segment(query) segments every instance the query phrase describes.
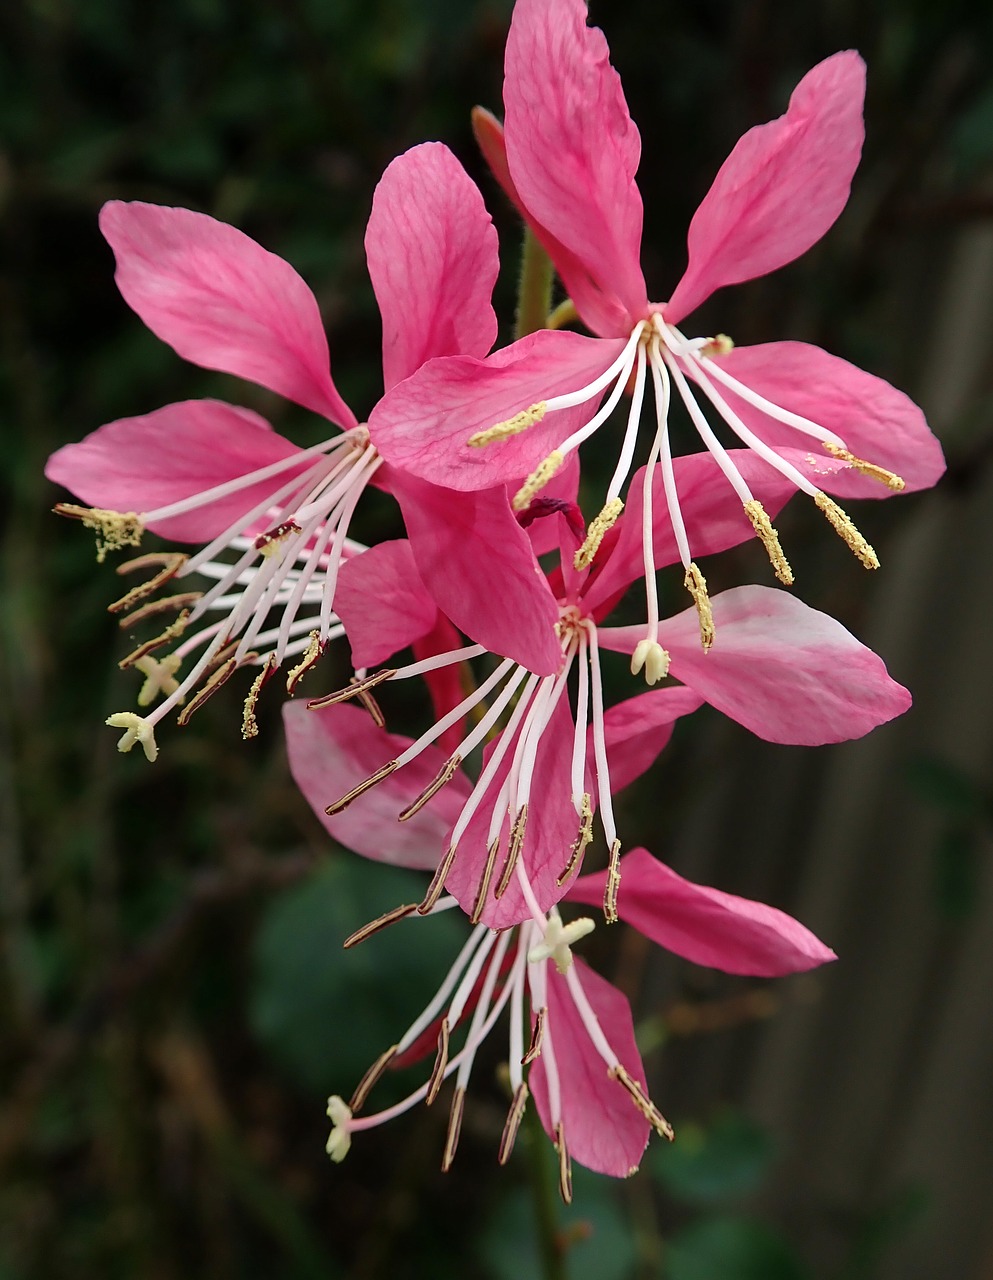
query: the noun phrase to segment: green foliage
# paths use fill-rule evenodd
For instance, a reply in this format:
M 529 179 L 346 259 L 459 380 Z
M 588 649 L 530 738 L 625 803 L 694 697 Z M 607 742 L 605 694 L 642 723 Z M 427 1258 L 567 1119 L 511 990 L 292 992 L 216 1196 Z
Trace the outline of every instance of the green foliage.
M 745 1195 L 757 1189 L 768 1172 L 774 1153 L 774 1146 L 767 1132 L 739 1112 L 725 1108 L 705 1127 L 692 1121 L 678 1124 L 678 1141 L 671 1144 L 656 1144 L 651 1159 L 652 1170 L 668 1193 L 687 1203 L 705 1205 Z
M 810 1274 L 801 1264 L 792 1249 L 778 1233 L 757 1221 L 740 1217 L 703 1218 L 673 1236 L 666 1247 L 665 1280 L 805 1280 Z

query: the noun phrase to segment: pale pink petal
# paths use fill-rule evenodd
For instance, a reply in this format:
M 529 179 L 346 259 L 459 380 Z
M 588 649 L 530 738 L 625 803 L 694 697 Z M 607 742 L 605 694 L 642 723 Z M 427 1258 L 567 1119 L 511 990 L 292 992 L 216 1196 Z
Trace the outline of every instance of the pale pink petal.
M 433 360 L 388 392 L 372 411 L 368 424 L 372 441 L 387 461 L 427 481 L 453 489 L 469 491 L 515 482 L 532 471 L 565 438 L 594 415 L 601 396 L 575 408 L 550 413 L 522 433 L 477 448 L 467 444 L 470 436 L 511 418 L 540 401 L 583 388 L 605 371 L 623 350 L 624 341 L 591 338 L 571 332 L 540 331 L 498 351 L 484 361 L 464 356 Z
M 910 693 L 889 677 L 882 660 L 831 617 L 810 608 L 783 590 L 749 585 L 717 594 L 712 601 L 716 639 L 707 654 L 700 647 L 696 610 L 692 607 L 661 624 L 660 641 L 671 653 L 671 674 L 727 715 L 768 741 L 801 745 L 817 745 L 857 738 L 909 709 Z M 601 644 L 630 654 L 645 633 L 644 626 L 599 630 Z
M 609 289 L 606 293 L 592 277 L 588 268 L 525 208 L 509 172 L 503 126 L 491 113 L 477 106 L 472 113 L 473 130 L 484 157 L 499 184 L 529 226 L 551 260 L 569 296 L 575 305 L 580 316 L 593 333 L 603 337 L 623 335 L 630 332 L 632 324 L 627 308 Z
M 446 490 L 410 476 L 390 475 L 391 488 L 400 503 L 419 575 L 442 612 L 472 641 L 501 656 L 510 657 L 537 674 L 552 674 L 561 666 L 561 648 L 555 629 L 560 613 L 525 531 L 519 526 L 503 487 L 468 494 Z
M 381 731 L 363 708 L 345 705 L 314 711 L 297 702 L 284 704 L 283 712 L 291 774 L 322 825 L 335 840 L 357 853 L 374 860 L 434 872 L 443 851 L 445 838 L 469 794 L 469 782 L 458 772 L 442 791 L 412 818 L 400 824 L 398 814 L 430 783 L 446 759 L 439 749 L 430 746 L 411 763 L 365 793 L 340 814 L 330 817 L 323 810 L 404 750 L 413 740 Z
M 347 560 L 340 570 L 335 595 L 335 610 L 345 626 L 355 668 L 380 667 L 389 657 L 428 634 L 435 625 L 438 609 L 418 575 L 409 541 L 392 539 Z
M 567 1149 L 574 1160 L 593 1171 L 616 1177 L 627 1177 L 637 1169 L 649 1140 L 650 1126 L 621 1085 L 608 1074 L 608 1067 L 590 1039 L 565 980 L 550 964 L 546 966 L 548 999 L 546 1030 L 553 1044 L 560 1083 L 562 1118 Z M 645 1072 L 636 1044 L 630 1007 L 625 996 L 578 957 L 573 960 L 577 977 L 609 1043 L 631 1078 L 647 1093 Z M 539 1056 L 529 1071 L 528 1082 L 542 1124 L 549 1136 L 555 1138 L 549 1102 L 547 1074 L 543 1057 Z
M 497 321 L 490 299 L 499 269 L 496 233 L 478 190 L 454 155 L 442 143 L 426 143 L 411 149 L 390 163 L 376 189 L 365 239 L 368 267 L 382 316 L 384 384 L 387 390 L 433 357 L 456 355 L 485 356 L 497 337 Z
M 865 65 L 856 51 L 843 51 L 820 62 L 797 84 L 785 115 L 748 131 L 733 148 L 692 220 L 688 235 L 689 265 L 665 309 L 666 320 L 677 324 L 717 289 L 766 274 L 800 256 L 826 233 L 845 207 L 865 136 L 862 113 L 865 85 Z
M 89 505 L 124 512 L 147 512 L 180 501 L 301 452 L 296 445 L 274 432 L 263 418 L 248 410 L 212 400 L 191 400 L 168 405 L 151 413 L 107 423 L 77 443 L 65 446 L 50 456 L 44 472 L 49 479 L 64 486 Z M 238 490 L 230 495 L 177 516 L 152 522 L 150 528 L 159 535 L 176 541 L 207 542 L 308 466 L 311 460 L 304 457 L 298 468 L 289 467 L 277 477 Z
M 648 300 L 639 261 L 644 208 L 635 181 L 640 156 L 640 136 L 628 112 L 619 77 L 609 62 L 609 51 L 602 31 L 586 26 L 587 8 L 585 0 L 517 0 L 506 47 L 504 94 L 506 151 L 510 174 L 527 214 L 556 238 L 578 261 L 601 292 L 616 297 L 628 314 L 628 323 L 612 332 L 627 332 L 647 311 Z
M 649 769 L 667 744 L 677 719 L 696 710 L 705 700 L 688 688 L 675 686 L 650 691 L 625 700 L 607 709 L 604 719 L 607 756 L 612 793 L 619 792 Z M 587 761 L 593 760 L 591 725 Z
M 940 444 L 928 427 L 922 412 L 908 397 L 887 382 L 815 346 L 797 342 L 781 342 L 736 348 L 717 362 L 742 383 L 776 405 L 815 422 L 842 438 L 853 455 L 898 474 L 906 483 L 906 492 L 932 487 L 946 468 Z M 818 486 L 837 496 L 878 498 L 892 495 L 893 490 L 847 466 L 837 469 L 826 466 L 831 460 L 819 443 L 778 422 L 719 385 L 733 409 L 756 434 L 774 446 L 785 446 L 802 451 L 798 465 Z
M 687 881 L 641 847 L 623 856 L 617 904 L 619 917 L 665 949 L 696 964 L 739 975 L 773 977 L 808 970 L 835 959 L 835 953 L 792 917 L 774 907 Z M 606 870 L 577 879 L 567 895 L 570 900 L 600 906 L 605 889 Z
M 199 212 L 144 203 L 112 201 L 102 207 L 99 224 L 117 259 L 116 280 L 122 296 L 148 327 L 183 357 L 200 366 L 236 375 L 266 387 L 348 429 L 356 424 L 355 417 L 339 395 L 331 379 L 327 344 L 316 299 L 304 281 L 290 265 L 240 231 Z

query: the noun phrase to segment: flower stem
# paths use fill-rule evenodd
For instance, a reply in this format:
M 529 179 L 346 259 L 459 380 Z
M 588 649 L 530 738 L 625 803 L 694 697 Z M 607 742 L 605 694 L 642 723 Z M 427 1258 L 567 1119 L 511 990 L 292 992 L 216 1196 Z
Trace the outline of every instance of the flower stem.
M 515 324 L 515 340 L 544 328 L 551 306 L 553 270 L 551 261 L 530 228 L 526 228 L 523 241 Z
M 548 1143 L 534 1104 L 527 1106 L 524 1119 L 526 1134 L 527 1160 L 532 1191 L 537 1232 L 544 1280 L 568 1280 L 565 1252 L 557 1218 L 557 1188 L 549 1157 Z

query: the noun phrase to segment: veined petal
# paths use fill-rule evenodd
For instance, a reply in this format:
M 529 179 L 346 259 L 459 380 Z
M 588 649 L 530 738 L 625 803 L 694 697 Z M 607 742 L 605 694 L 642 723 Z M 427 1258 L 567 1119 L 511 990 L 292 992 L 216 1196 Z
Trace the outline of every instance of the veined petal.
M 447 488 L 470 491 L 511 483 L 529 474 L 558 444 L 593 415 L 601 397 L 578 406 L 549 414 L 518 434 L 477 447 L 467 444 L 470 436 L 505 421 L 541 401 L 582 388 L 608 369 L 624 348 L 624 340 L 590 338 L 571 332 L 539 331 L 483 359 L 452 357 L 433 360 L 387 393 L 373 409 L 368 423 L 372 442 L 388 462 L 423 479 Z
M 831 617 L 812 609 L 783 590 L 748 585 L 720 593 L 711 600 L 716 637 L 708 653 L 700 648 L 698 618 L 694 607 L 662 623 L 660 641 L 671 653 L 671 673 L 718 709 L 768 741 L 798 745 L 818 745 L 855 739 L 907 710 L 912 702 L 908 691 L 890 678 L 881 659 Z M 602 646 L 631 654 L 644 633 L 644 626 L 599 630 Z
M 619 792 L 648 770 L 668 743 L 677 719 L 695 711 L 705 700 L 690 688 L 674 686 L 650 691 L 625 700 L 607 709 L 604 717 L 606 746 L 612 793 Z M 591 726 L 587 759 L 591 763 L 594 757 Z M 591 795 L 596 795 L 596 789 L 590 786 Z
M 733 148 L 692 220 L 688 235 L 689 264 L 664 311 L 666 319 L 676 324 L 719 288 L 767 274 L 800 256 L 827 232 L 845 207 L 864 139 L 863 110 L 866 68 L 859 54 L 849 50 L 832 55 L 813 68 L 796 86 L 785 115 L 748 131 Z
M 387 390 L 433 357 L 453 355 L 485 356 L 497 337 L 497 320 L 490 301 L 499 268 L 496 231 L 477 188 L 450 150 L 441 143 L 426 143 L 411 149 L 390 163 L 376 189 L 365 239 L 368 267 L 382 316 L 384 384 Z
M 799 922 L 776 908 L 686 880 L 643 848 L 634 849 L 621 859 L 621 883 L 616 902 L 619 917 L 665 949 L 696 964 L 739 975 L 770 977 L 806 971 L 837 958 L 835 953 Z M 607 875 L 606 870 L 577 879 L 567 895 L 570 900 L 595 905 L 602 901 Z
M 628 323 L 611 332 L 627 331 L 647 311 L 648 299 L 639 262 L 644 208 L 635 181 L 641 146 L 638 131 L 630 117 L 618 74 L 609 63 L 609 51 L 602 31 L 587 26 L 586 0 L 517 0 L 506 45 L 504 94 L 506 151 L 510 174 L 527 214 L 567 249 L 605 295 L 616 297 L 628 314 Z
M 415 563 L 423 583 L 444 614 L 475 643 L 483 644 L 489 651 L 512 659 L 538 674 L 552 674 L 561 666 L 561 647 L 554 628 L 560 614 L 525 530 L 519 526 L 503 487 L 471 493 L 455 492 L 391 471 L 389 483 L 402 508 Z
M 627 1177 L 638 1168 L 652 1129 L 623 1088 L 610 1078 L 606 1064 L 593 1045 L 571 995 L 566 978 L 548 964 L 546 1026 L 553 1040 L 561 1094 L 562 1120 L 569 1154 L 579 1163 L 593 1171 L 616 1177 Z M 628 1075 L 645 1090 L 645 1072 L 635 1040 L 630 1007 L 626 997 L 578 957 L 572 960 L 584 991 L 608 1041 Z M 555 1138 L 549 1103 L 547 1075 L 543 1058 L 539 1056 L 529 1071 L 528 1083 L 543 1126 L 551 1138 Z
M 742 383 L 776 405 L 813 421 L 842 438 L 855 456 L 895 473 L 904 480 L 906 493 L 934 486 L 946 467 L 940 445 L 928 427 L 922 412 L 906 395 L 883 380 L 813 345 L 787 341 L 735 348 L 716 362 Z M 824 469 L 830 457 L 812 440 L 797 464 L 820 488 L 842 497 L 876 498 L 890 496 L 894 490 L 848 466 Z M 772 445 L 804 449 L 801 434 L 757 410 L 723 386 L 719 389 L 739 416 L 755 433 Z
M 77 443 L 67 445 L 50 456 L 44 474 L 92 506 L 124 512 L 153 511 L 302 452 L 295 444 L 274 432 L 265 420 L 251 411 L 214 400 L 190 400 L 169 405 L 145 415 L 121 419 L 104 425 Z M 179 541 L 208 541 L 231 525 L 241 513 L 249 511 L 274 489 L 273 480 L 246 487 L 181 515 L 153 522 L 149 528 L 160 536 Z M 292 467 L 280 475 L 279 485 L 293 477 Z M 301 472 L 309 463 L 305 456 L 300 465 Z
M 351 649 L 353 665 L 356 669 L 381 666 L 390 656 L 428 634 L 435 625 L 438 609 L 418 574 L 409 542 L 397 539 L 380 543 L 359 555 L 348 559 L 339 572 L 335 596 L 335 610 L 343 622 Z
M 404 823 L 397 822 L 398 814 L 431 782 L 445 761 L 443 751 L 429 746 L 407 766 L 394 773 L 354 801 L 344 812 L 328 817 L 324 808 L 407 748 L 413 739 L 387 733 L 376 726 L 364 709 L 346 705 L 311 711 L 303 703 L 286 703 L 283 712 L 291 774 L 323 826 L 334 839 L 364 857 L 395 865 L 432 871 L 436 868 L 447 831 L 451 828 L 469 794 L 469 782 L 460 771 L 432 801 Z
M 324 416 L 346 429 L 356 425 L 356 418 L 339 395 L 331 379 L 327 344 L 316 299 L 294 268 L 237 229 L 199 212 L 144 203 L 112 201 L 102 207 L 99 224 L 117 259 L 116 280 L 122 296 L 148 327 L 181 356 L 200 366 L 230 373 L 260 384 Z

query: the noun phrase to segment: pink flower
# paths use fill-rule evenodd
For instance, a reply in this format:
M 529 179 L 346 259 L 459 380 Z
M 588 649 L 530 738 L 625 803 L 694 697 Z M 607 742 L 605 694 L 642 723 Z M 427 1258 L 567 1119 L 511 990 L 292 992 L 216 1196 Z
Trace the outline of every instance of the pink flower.
M 492 117 L 477 113 L 477 132 L 492 169 L 545 245 L 581 317 L 598 338 L 550 331 L 532 335 L 486 360 L 455 358 L 424 369 L 401 389 L 404 425 L 384 428 L 378 439 L 385 458 L 435 483 L 468 490 L 531 475 L 514 500 L 523 509 L 547 479 L 607 419 L 628 386 L 632 392 L 625 440 L 590 539 L 577 553 L 577 566 L 595 555 L 595 537 L 620 514 L 649 377 L 656 405 L 649 475 L 659 469 L 688 588 L 692 591 L 697 550 L 683 527 L 681 494 L 671 462 L 668 421 L 670 399 L 676 393 L 766 548 L 779 580 L 790 585 L 793 575 L 755 489 L 715 434 L 702 405 L 792 486 L 808 494 L 867 567 L 877 566 L 875 553 L 828 494 L 872 497 L 932 485 L 943 470 L 941 451 L 915 405 L 888 384 L 808 344 L 789 342 L 735 349 L 727 337 L 687 337 L 678 325 L 716 289 L 773 271 L 803 253 L 829 229 L 844 207 L 861 150 L 864 65 L 855 52 L 838 53 L 813 68 L 796 87 L 784 116 L 746 132 L 722 167 L 689 228 L 687 270 L 665 303 L 650 302 L 639 263 L 643 205 L 634 179 L 641 146 L 601 31 L 587 27 L 585 0 L 517 0 L 506 50 L 505 133 Z
M 246 704 L 244 734 L 254 734 L 254 703 L 262 685 L 288 657 L 300 659 L 286 681 L 290 689 L 342 628 L 333 608 L 339 567 L 362 547 L 347 538 L 352 512 L 370 481 L 392 487 L 372 433 L 342 400 L 329 371 L 328 349 L 316 300 L 296 270 L 239 231 L 200 213 L 139 203 L 110 202 L 101 211 L 101 228 L 117 257 L 117 281 L 123 296 L 153 332 L 192 362 L 257 382 L 329 420 L 337 428 L 323 443 L 305 449 L 276 434 L 258 414 L 213 400 L 184 402 L 109 424 L 51 456 L 45 473 L 97 509 L 66 508 L 99 531 L 100 550 L 137 542 L 144 527 L 171 539 L 205 544 L 191 556 L 157 552 L 121 566 L 121 571 L 152 569 L 153 577 L 112 606 L 126 627 L 171 610 L 179 616 L 163 634 L 141 645 L 121 665 L 134 665 L 145 677 L 140 706 L 162 693 L 165 700 L 149 714 L 120 713 L 109 721 L 124 730 L 122 750 L 139 741 L 154 759 L 154 726 L 186 700 L 181 722 L 242 663 L 261 667 Z M 476 189 L 447 147 L 430 142 L 391 162 L 376 190 L 365 242 L 370 273 L 383 318 L 383 376 L 387 393 L 433 356 L 487 353 L 498 326 L 489 298 L 498 268 L 495 232 Z M 197 572 L 212 582 L 208 589 L 151 600 L 157 590 Z M 504 556 L 512 564 L 515 548 L 530 565 L 534 558 L 522 534 Z M 448 508 L 455 513 L 476 499 L 450 494 Z M 175 637 L 181 642 L 165 660 L 151 655 Z

